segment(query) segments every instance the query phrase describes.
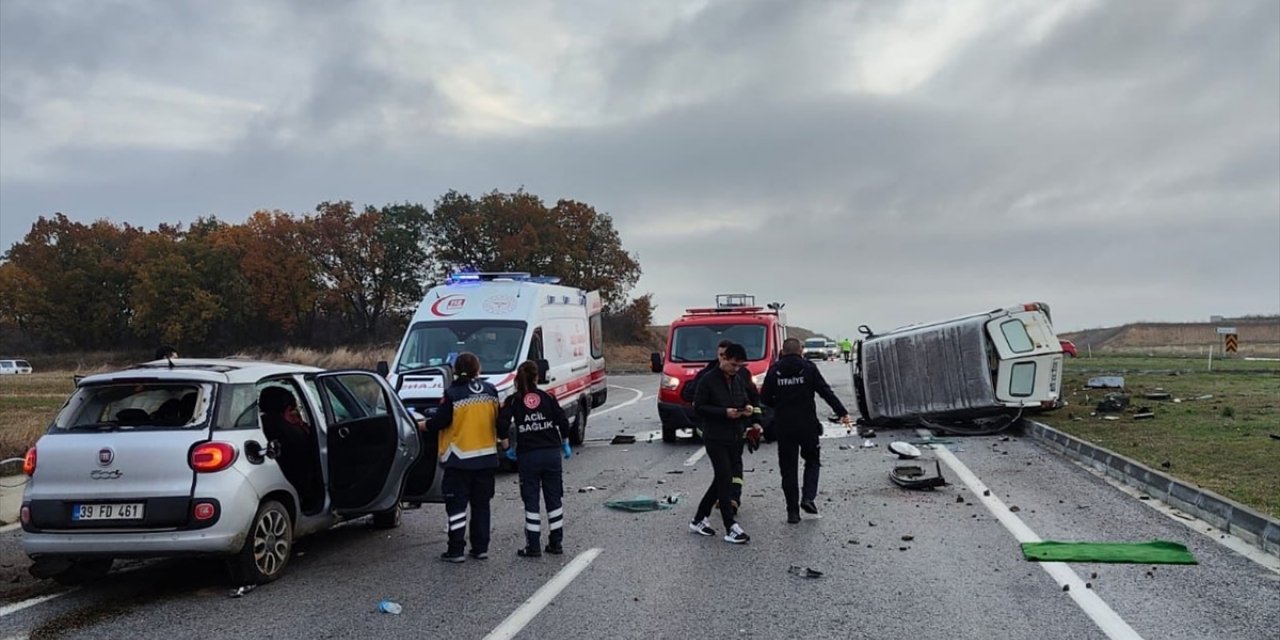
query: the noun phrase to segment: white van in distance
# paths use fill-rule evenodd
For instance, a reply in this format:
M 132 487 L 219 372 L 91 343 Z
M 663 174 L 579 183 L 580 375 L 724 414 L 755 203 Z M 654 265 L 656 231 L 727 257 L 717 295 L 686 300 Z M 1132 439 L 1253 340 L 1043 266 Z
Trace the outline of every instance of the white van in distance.
M 605 402 L 607 385 L 601 328 L 602 304 L 599 293 L 560 285 L 558 277 L 536 277 L 526 273 L 486 273 L 462 272 L 428 292 L 414 316 L 398 350 L 393 365 L 379 365 L 406 405 L 425 415 L 433 413 L 452 378 L 451 365 L 459 353 L 472 352 L 480 358 L 483 377 L 496 387 L 503 399 L 513 391 L 516 366 L 526 360 L 538 361 L 544 377 L 540 386 L 558 399 L 571 421 L 571 441 L 575 446 L 583 443 L 588 413 Z

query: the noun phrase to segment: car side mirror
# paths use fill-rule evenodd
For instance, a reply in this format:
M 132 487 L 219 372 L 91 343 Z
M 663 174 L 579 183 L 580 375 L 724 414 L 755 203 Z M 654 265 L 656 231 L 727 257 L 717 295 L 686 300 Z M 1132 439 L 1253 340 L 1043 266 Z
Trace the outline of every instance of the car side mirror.
M 655 373 L 660 373 L 663 369 L 663 362 L 662 357 L 658 352 L 653 352 L 650 357 L 651 359 L 651 371 Z
M 866 324 L 858 326 L 858 331 L 865 336 L 870 337 L 874 335 L 872 331 Z
M 389 365 L 387 361 L 383 360 L 384 361 L 378 361 L 376 365 L 376 370 L 379 375 L 385 378 L 389 376 L 390 370 Z
M 548 382 L 549 362 L 545 359 L 539 359 L 537 360 L 539 384 L 545 384 Z

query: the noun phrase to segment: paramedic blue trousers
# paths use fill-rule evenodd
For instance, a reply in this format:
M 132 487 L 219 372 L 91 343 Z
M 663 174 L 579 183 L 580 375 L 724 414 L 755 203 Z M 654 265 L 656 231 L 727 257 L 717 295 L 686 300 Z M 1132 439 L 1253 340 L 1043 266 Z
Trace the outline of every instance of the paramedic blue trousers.
M 470 507 L 470 532 L 471 554 L 487 553 L 490 540 L 490 502 L 495 492 L 495 469 L 466 469 L 446 468 L 443 475 L 442 486 L 449 523 L 448 540 L 448 553 L 461 554 L 465 547 L 465 535 L 468 524 L 468 507 Z
M 561 546 L 563 536 L 563 506 L 562 451 L 558 448 L 540 448 L 527 451 L 518 451 L 520 489 L 525 511 L 525 528 L 527 547 L 531 549 L 540 549 L 540 539 L 542 530 L 539 498 L 544 499 L 547 513 L 548 542 L 551 547 Z
M 805 430 L 794 433 L 782 430 L 777 441 L 781 482 L 789 513 L 799 510 L 799 500 L 810 501 L 816 500 L 820 466 L 820 452 L 819 435 L 817 430 Z M 804 461 L 803 488 L 802 493 L 797 485 L 798 460 L 797 453 Z

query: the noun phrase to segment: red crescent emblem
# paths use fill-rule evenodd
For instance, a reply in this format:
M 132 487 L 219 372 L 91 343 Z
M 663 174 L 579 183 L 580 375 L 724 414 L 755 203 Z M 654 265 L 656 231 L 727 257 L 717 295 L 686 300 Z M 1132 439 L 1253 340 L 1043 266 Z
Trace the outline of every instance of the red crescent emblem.
M 528 410 L 533 410 L 539 407 L 541 400 L 537 393 L 527 393 L 523 399 L 523 403 Z
M 465 304 L 465 297 L 459 294 L 452 294 L 440 298 L 433 303 L 430 308 L 432 314 L 437 316 L 446 317 L 454 315 L 460 312 Z

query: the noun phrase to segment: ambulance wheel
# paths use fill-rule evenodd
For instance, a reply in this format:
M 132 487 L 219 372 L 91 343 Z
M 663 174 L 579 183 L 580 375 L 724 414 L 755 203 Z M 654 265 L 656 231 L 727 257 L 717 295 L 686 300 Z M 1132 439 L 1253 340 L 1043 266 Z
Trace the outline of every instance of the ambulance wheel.
M 575 404 L 575 410 L 570 427 L 570 444 L 575 447 L 581 446 L 585 440 L 585 434 L 587 418 L 587 411 L 582 401 Z

